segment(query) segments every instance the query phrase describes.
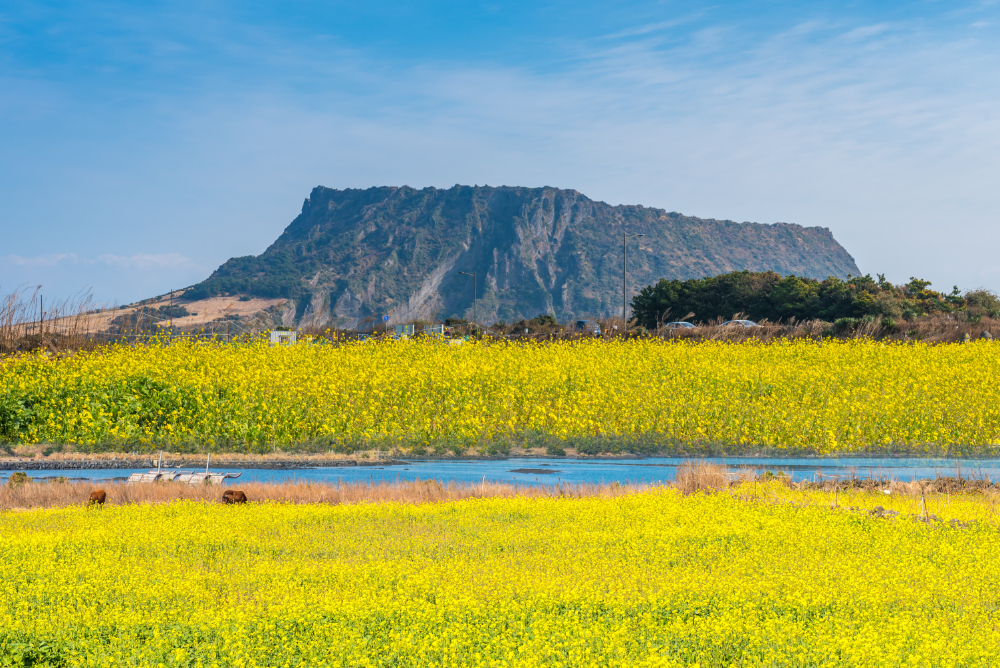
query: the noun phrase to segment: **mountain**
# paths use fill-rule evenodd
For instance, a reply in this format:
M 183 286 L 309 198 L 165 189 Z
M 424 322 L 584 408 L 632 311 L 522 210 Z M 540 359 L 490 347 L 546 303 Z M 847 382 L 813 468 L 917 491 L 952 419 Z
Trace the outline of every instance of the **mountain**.
M 852 258 L 827 229 L 782 223 L 762 224 L 698 218 L 637 205 L 614 206 L 591 200 L 573 189 L 458 186 L 448 188 L 373 187 L 366 190 L 315 188 L 295 219 L 262 255 L 231 258 L 206 280 L 186 291 L 186 299 L 202 299 L 223 294 L 289 299 L 283 319 L 286 324 L 351 326 L 386 315 L 394 322 L 473 316 L 473 278 L 458 272 L 476 273 L 477 316 L 481 322 L 511 321 L 547 313 L 562 320 L 622 313 L 622 233 L 646 235 L 628 242 L 628 297 L 657 280 L 698 278 L 738 270 L 767 271 L 817 278 L 861 273 Z

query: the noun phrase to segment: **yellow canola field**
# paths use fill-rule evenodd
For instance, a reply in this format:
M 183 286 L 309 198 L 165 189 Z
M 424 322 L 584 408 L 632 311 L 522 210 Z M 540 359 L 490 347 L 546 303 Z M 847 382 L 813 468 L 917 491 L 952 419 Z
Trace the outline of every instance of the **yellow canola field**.
M 767 344 L 689 343 L 652 340 L 446 345 L 431 340 L 270 347 L 259 341 L 230 346 L 189 342 L 133 347 L 119 345 L 59 360 L 37 355 L 9 359 L 0 364 L 0 440 L 19 442 L 123 443 L 220 442 L 263 445 L 322 440 L 359 445 L 392 442 L 413 445 L 455 442 L 471 445 L 491 440 L 523 440 L 637 439 L 647 443 L 810 449 L 820 452 L 842 452 L 874 447 L 961 451 L 986 450 L 1000 442 L 1000 343 L 886 345 L 870 341 L 781 341 Z
M 0 525 L 0 665 L 104 666 L 862 666 L 995 666 L 1000 647 L 997 627 L 1000 555 L 996 522 L 977 522 L 964 528 L 882 519 L 822 507 L 740 501 L 725 494 L 684 497 L 672 490 L 616 498 L 483 500 L 421 505 L 302 506 L 259 504 L 237 507 L 192 502 L 86 510 L 78 508 L 1 513 Z

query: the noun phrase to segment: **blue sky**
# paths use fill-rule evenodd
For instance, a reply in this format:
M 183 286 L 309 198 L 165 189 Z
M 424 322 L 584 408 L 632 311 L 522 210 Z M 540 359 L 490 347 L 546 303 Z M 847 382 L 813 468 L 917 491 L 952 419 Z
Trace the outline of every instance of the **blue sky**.
M 451 2 L 25 2 L 5 0 L 0 11 L 0 291 L 42 283 L 46 294 L 61 298 L 89 285 L 98 301 L 124 303 L 199 281 L 230 256 L 261 253 L 293 218 L 312 187 L 512 185 L 572 187 L 595 199 L 658 207 L 695 216 L 828 226 L 866 272 L 885 274 L 896 283 L 923 276 L 942 289 L 1000 288 L 1000 30 L 1000 7 L 996 3 L 608 2 L 503 3 Z

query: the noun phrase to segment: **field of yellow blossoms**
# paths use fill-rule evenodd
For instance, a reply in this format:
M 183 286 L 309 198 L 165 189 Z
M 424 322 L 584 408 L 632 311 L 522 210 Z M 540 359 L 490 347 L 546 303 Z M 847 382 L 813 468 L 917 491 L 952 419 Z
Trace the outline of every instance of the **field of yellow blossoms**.
M 11 666 L 652 666 L 995 666 L 1000 652 L 1000 536 L 995 509 L 981 498 L 948 499 L 951 515 L 969 514 L 965 526 L 879 518 L 818 503 L 794 503 L 761 485 L 751 501 L 726 494 L 684 496 L 672 489 L 608 498 L 509 498 L 429 504 L 307 505 L 255 504 L 239 507 L 199 502 L 0 512 L 0 665 Z
M 331 344 L 322 341 L 274 348 L 259 340 L 236 345 L 188 342 L 134 347 L 115 345 L 57 360 L 41 354 L 0 360 L 0 442 L 97 444 L 241 444 L 249 448 L 310 442 L 431 444 L 448 441 L 474 445 L 485 441 L 547 439 L 570 445 L 582 439 L 635 439 L 670 445 L 726 444 L 735 448 L 787 448 L 825 452 L 902 448 L 916 450 L 983 451 L 1000 442 L 1000 344 L 985 342 L 933 345 L 846 341 L 783 341 L 772 343 L 671 342 L 653 339 L 622 341 L 575 341 L 517 344 L 468 342 L 460 347 L 420 340 Z

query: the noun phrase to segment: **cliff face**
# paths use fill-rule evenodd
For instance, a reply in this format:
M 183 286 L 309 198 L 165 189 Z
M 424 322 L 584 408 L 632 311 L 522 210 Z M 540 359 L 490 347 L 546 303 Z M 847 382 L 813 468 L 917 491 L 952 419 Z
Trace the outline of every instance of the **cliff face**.
M 561 320 L 622 313 L 622 233 L 646 235 L 628 242 L 629 296 L 661 278 L 689 279 L 743 269 L 822 278 L 860 273 L 853 259 L 826 228 L 805 228 L 787 223 L 768 225 L 701 219 L 639 206 L 613 206 L 593 201 L 575 191 L 544 188 L 454 186 L 448 190 L 383 187 L 355 191 L 315 187 L 299 215 L 261 256 L 231 259 L 186 295 L 196 299 L 223 293 L 292 298 L 297 307 L 286 314 L 286 321 L 352 327 L 387 313 L 393 322 L 461 316 L 471 319 L 473 308 L 473 278 L 458 272 L 476 273 L 479 321 L 514 320 L 549 312 Z

